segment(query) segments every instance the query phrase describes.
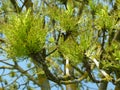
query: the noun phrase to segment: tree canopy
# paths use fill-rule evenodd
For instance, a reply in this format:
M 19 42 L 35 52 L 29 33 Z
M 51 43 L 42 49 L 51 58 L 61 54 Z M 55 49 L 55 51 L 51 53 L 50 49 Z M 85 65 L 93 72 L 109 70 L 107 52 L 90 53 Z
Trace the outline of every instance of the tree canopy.
M 0 52 L 0 77 L 1 89 L 6 90 L 12 89 L 13 90 L 23 89 L 32 90 L 36 89 L 41 88 L 41 90 L 52 90 L 52 83 L 56 86 L 64 90 L 66 86 L 66 90 L 81 90 L 87 89 L 91 89 L 82 83 L 85 82 L 89 82 L 94 83 L 98 86 L 97 89 L 102 90 L 107 90 L 108 83 L 111 82 L 115 86 L 114 90 L 119 90 L 120 86 L 120 40 L 120 0 L 0 0 Z

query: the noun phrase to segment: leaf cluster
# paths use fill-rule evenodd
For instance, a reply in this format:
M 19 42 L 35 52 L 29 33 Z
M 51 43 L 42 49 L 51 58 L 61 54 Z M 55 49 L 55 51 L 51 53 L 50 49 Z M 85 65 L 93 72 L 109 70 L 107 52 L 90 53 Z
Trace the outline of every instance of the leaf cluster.
M 60 42 L 62 43 L 59 48 L 59 50 L 63 53 L 66 58 L 70 58 L 68 59 L 74 62 L 74 63 L 78 63 L 82 61 L 83 54 L 82 49 L 81 49 L 79 44 L 76 44 L 78 43 L 73 40 L 69 38 L 70 39 L 68 39 L 64 42 Z
M 31 15 L 30 14 L 30 9 L 26 14 L 18 15 L 16 15 L 10 18 L 9 23 L 7 25 L 6 29 L 2 31 L 5 33 L 7 45 L 6 50 L 7 50 L 9 55 L 11 56 L 9 57 L 17 56 L 15 57 L 29 56 L 30 54 L 39 52 L 43 47 L 44 45 L 47 31 L 44 27 L 43 29 L 43 20 L 38 16 L 34 17 Z

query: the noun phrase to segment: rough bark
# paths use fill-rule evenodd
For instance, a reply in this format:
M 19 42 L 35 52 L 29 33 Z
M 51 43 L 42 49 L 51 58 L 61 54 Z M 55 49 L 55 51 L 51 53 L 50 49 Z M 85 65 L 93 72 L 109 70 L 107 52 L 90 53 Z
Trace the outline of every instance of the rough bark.
M 70 84 L 66 85 L 66 90 L 77 90 L 77 85 L 75 84 Z
M 120 80 L 119 82 L 120 74 L 120 70 L 116 70 L 115 74 L 116 72 L 116 81 L 119 81 L 115 83 L 115 89 L 113 90 L 120 90 Z
M 13 6 L 14 6 L 15 12 L 19 13 L 20 11 L 21 13 L 21 9 L 18 5 L 16 1 L 17 0 L 10 0 Z
M 118 84 L 116 85 L 114 90 L 120 90 L 120 84 Z
M 4 90 L 4 88 L 0 88 L 0 90 Z
M 22 7 L 25 6 L 26 8 L 27 11 L 30 7 L 31 8 L 33 12 L 33 4 L 31 0 L 25 0 Z
M 108 82 L 102 82 L 100 85 L 99 90 L 107 90 L 107 88 Z
M 68 76 L 72 76 L 74 74 L 74 70 L 72 66 L 71 67 L 70 62 L 68 58 L 67 57 L 66 62 L 65 69 L 67 77 Z M 77 90 L 77 84 L 75 83 L 71 84 L 66 85 L 66 90 Z
M 41 73 L 41 71 L 44 72 L 41 68 L 37 68 L 37 71 L 38 75 L 37 73 L 38 79 L 38 81 L 41 85 L 41 90 L 50 90 L 50 85 L 48 80 L 45 74 L 46 73 Z

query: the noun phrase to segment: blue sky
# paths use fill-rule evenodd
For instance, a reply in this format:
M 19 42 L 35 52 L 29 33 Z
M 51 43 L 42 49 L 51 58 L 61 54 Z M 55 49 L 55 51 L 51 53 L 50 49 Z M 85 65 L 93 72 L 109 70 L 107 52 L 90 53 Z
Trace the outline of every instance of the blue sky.
M 82 81 L 83 85 L 84 85 L 88 87 L 90 87 L 89 90 L 98 90 L 98 88 L 96 84 L 94 83 L 87 82 L 87 83 Z M 26 63 L 26 61 L 22 61 L 24 62 L 20 62 L 19 65 L 23 68 L 27 70 Z M 114 85 L 111 83 L 108 84 L 108 89 L 106 90 L 113 90 L 114 89 Z M 8 76 L 4 77 L 6 79 L 9 81 L 10 84 L 15 78 L 12 78 Z M 60 88 L 56 87 L 52 87 L 52 89 L 50 90 L 62 90 Z M 6 59 L 5 56 L 0 55 L 0 60 L 5 59 Z M 18 81 L 22 83 L 23 82 L 24 82 L 23 78 L 20 78 Z M 3 66 L 5 65 L 0 62 L 0 67 Z M 8 73 L 10 71 L 8 70 L 4 73 Z M 1 75 L 2 71 L 0 68 L 0 73 Z M 51 85 L 53 85 L 55 84 L 51 82 Z M 40 90 L 38 89 L 40 88 L 36 89 L 34 90 Z M 85 90 L 88 88 L 84 88 L 84 90 Z M 11 61 L 8 62 L 13 63 Z M 20 88 L 19 90 L 21 90 Z M 31 84 L 32 86 L 32 83 Z M 64 88 L 64 90 L 65 90 L 65 89 Z

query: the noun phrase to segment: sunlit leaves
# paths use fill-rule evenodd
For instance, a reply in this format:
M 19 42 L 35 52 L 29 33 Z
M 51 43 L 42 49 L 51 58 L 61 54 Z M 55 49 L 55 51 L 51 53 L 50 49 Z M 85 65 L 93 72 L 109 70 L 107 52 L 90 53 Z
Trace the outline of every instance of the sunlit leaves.
M 61 25 L 56 27 L 58 27 L 65 31 L 69 31 L 67 30 L 71 31 L 75 31 L 76 29 L 76 25 L 78 21 L 78 17 L 73 17 L 73 15 L 71 15 L 71 12 L 74 10 L 70 11 L 72 10 L 68 11 L 70 10 L 64 10 L 62 7 L 61 9 L 56 6 L 53 6 L 49 8 L 49 11 L 46 11 L 46 14 L 49 15 L 47 16 L 51 18 L 51 21 L 53 19 L 59 24 L 57 25 Z
M 50 43 L 54 43 L 54 38 L 52 37 L 50 37 L 49 40 Z
M 11 10 L 11 6 L 13 5 L 11 5 L 9 0 L 1 0 L 2 4 L 1 2 L 0 10 L 3 11 L 1 10 L 6 11 Z
M 12 71 L 11 70 L 10 75 L 11 77 L 15 77 L 16 76 L 16 72 Z
M 119 49 L 120 51 L 120 44 L 117 42 L 115 42 L 113 43 L 111 48 L 112 48 L 114 52 L 113 55 L 115 58 L 115 60 L 120 60 L 120 54 Z
M 28 63 L 27 66 L 29 68 L 31 68 L 32 64 L 31 66 L 31 63 Z
M 59 46 L 60 51 L 64 54 L 65 57 L 67 57 L 72 61 L 74 61 L 74 63 L 78 62 L 76 63 L 81 62 L 83 54 L 81 50 L 79 45 L 73 40 L 70 38 L 66 41 L 61 43 L 60 48 Z
M 27 56 L 32 53 L 35 53 L 39 51 L 43 48 L 45 41 L 47 31 L 43 27 L 42 19 L 36 15 L 36 17 L 32 17 L 34 16 L 30 15 L 30 11 L 29 11 L 25 14 L 16 16 L 12 16 L 14 17 L 10 19 L 10 23 L 7 26 L 6 30 L 2 31 L 5 33 L 7 42 L 7 49 L 10 55 L 12 56 L 16 56 L 20 57 L 23 56 Z
M 93 0 L 89 0 L 89 5 L 91 9 L 91 10 L 95 11 L 97 8 L 97 4 L 98 6 L 97 2 L 99 1 Z
M 79 18 L 75 17 L 74 18 L 70 16 L 66 11 L 63 15 L 61 15 L 59 19 L 60 21 L 61 28 L 66 31 L 76 31 L 77 26 L 76 28 L 76 26 L 78 19 Z
M 67 0 L 67 12 L 70 14 L 68 15 L 73 15 L 74 7 L 73 0 Z
M 98 12 L 97 10 L 96 17 L 96 23 L 95 21 L 96 26 L 101 27 L 101 28 L 105 27 L 109 30 L 110 30 L 114 27 L 115 23 L 115 19 L 113 17 L 109 16 L 108 11 L 108 7 L 102 7 L 104 8 L 100 10 L 100 8 Z
M 28 86 L 27 89 L 28 90 L 34 90 L 32 87 Z
M 93 32 L 88 30 L 89 31 L 83 31 L 80 36 L 80 44 L 84 51 L 85 50 L 91 45 L 93 39 L 92 34 L 93 36 Z

